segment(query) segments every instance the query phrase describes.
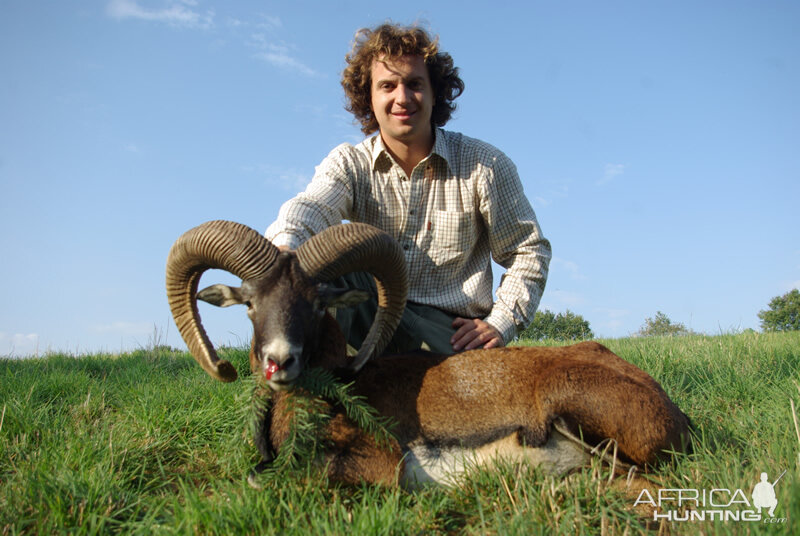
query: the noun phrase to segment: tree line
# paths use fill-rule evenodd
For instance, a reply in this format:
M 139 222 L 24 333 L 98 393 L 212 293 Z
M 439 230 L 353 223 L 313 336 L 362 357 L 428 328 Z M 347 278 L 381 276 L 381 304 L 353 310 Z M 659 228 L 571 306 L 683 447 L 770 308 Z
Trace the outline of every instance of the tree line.
M 586 340 L 594 338 L 589 322 L 580 315 L 568 310 L 562 313 L 555 313 L 549 310 L 536 312 L 534 320 L 518 337 L 532 340 L 575 341 Z M 761 329 L 766 332 L 772 332 L 800 330 L 800 290 L 794 289 L 784 295 L 774 297 L 769 303 L 767 308 L 757 313 L 761 323 Z M 641 337 L 664 336 L 683 336 L 695 333 L 682 323 L 673 321 L 664 312 L 658 311 L 653 317 L 648 317 L 635 335 Z

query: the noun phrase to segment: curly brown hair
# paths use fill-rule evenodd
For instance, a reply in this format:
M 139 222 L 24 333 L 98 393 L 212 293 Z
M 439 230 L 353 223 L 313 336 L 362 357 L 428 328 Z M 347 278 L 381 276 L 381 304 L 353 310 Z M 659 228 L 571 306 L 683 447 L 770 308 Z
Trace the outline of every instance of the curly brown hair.
M 434 126 L 443 126 L 447 123 L 456 107 L 454 100 L 464 91 L 464 85 L 450 55 L 438 50 L 438 37 L 432 39 L 427 31 L 417 26 L 402 26 L 386 23 L 373 29 L 363 28 L 356 32 L 352 51 L 345 57 L 347 65 L 342 74 L 341 82 L 347 101 L 345 108 L 354 115 L 361 125 L 361 129 L 364 134 L 370 134 L 380 129 L 371 106 L 371 72 L 373 60 L 380 57 L 397 58 L 406 55 L 421 56 L 426 64 L 435 97 L 431 121 Z

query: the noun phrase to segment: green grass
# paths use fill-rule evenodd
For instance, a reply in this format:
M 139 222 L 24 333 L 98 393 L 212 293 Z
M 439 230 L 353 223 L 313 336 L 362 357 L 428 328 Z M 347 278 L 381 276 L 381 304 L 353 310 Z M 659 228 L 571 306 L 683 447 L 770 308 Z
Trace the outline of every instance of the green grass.
M 247 487 L 245 475 L 258 458 L 246 431 L 245 414 L 249 395 L 242 383 L 224 384 L 211 380 L 188 355 L 159 347 L 121 355 L 69 356 L 0 360 L 0 534 L 175 534 L 620 534 L 657 533 L 666 529 L 676 534 L 791 534 L 800 517 L 800 445 L 790 405 L 800 406 L 800 334 L 752 334 L 609 340 L 600 342 L 652 374 L 693 421 L 697 429 L 695 453 L 664 467 L 651 487 L 703 489 L 724 488 L 751 491 L 763 470 L 774 480 L 783 469 L 789 470 L 776 487 L 779 504 L 776 515 L 788 521 L 775 525 L 729 522 L 655 523 L 633 505 L 637 493 L 625 490 L 620 478 L 609 484 L 609 469 L 596 464 L 566 478 L 554 478 L 527 467 L 504 465 L 493 471 L 478 471 L 453 488 L 428 488 L 416 493 L 370 486 L 345 487 L 328 484 L 313 470 L 281 475 L 260 492 Z M 220 352 L 245 374 L 248 367 L 246 350 L 224 349 Z

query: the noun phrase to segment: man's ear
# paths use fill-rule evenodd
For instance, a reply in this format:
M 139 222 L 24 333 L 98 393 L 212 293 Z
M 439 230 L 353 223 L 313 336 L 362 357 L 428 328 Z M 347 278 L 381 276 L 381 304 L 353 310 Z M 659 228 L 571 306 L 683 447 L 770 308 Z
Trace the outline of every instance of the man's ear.
M 335 288 L 327 285 L 320 285 L 319 290 L 319 294 L 325 308 L 336 307 L 348 307 L 357 305 L 365 301 L 370 297 L 369 293 L 361 290 Z
M 245 301 L 241 293 L 241 289 L 236 287 L 231 287 L 220 284 L 215 284 L 200 291 L 197 295 L 197 299 L 219 307 L 227 307 L 232 305 L 243 304 Z

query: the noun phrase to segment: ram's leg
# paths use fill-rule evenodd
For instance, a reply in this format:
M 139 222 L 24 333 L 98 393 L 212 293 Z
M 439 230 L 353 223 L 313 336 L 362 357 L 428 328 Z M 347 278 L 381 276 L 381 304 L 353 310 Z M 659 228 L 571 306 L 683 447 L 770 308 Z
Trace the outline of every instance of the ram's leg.
M 351 484 L 365 483 L 396 486 L 402 473 L 403 456 L 399 444 L 393 439 L 387 444 L 380 444 L 371 436 L 358 428 L 341 414 L 333 417 L 330 427 L 332 446 L 331 454 L 326 459 L 328 476 L 333 480 Z
M 257 477 L 274 461 L 276 454 L 272 446 L 270 439 L 270 429 L 272 417 L 271 405 L 262 406 L 257 405 L 255 418 L 254 437 L 253 437 L 255 445 L 262 459 L 250 472 L 248 479 L 249 486 L 259 489 L 260 487 L 257 482 Z

